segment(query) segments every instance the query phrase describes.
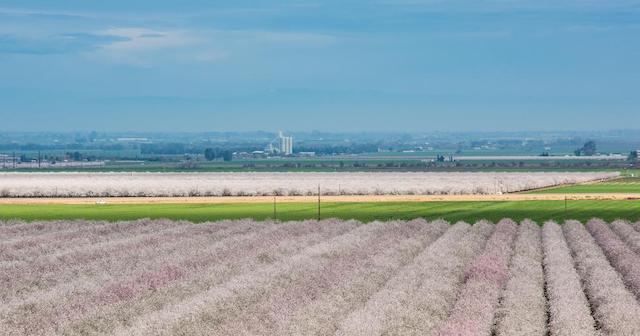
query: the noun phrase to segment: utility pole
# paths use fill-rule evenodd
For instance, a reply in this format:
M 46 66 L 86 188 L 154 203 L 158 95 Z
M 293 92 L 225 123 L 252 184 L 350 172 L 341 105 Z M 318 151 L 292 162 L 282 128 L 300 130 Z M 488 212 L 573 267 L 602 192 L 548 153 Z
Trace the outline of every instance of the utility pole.
M 13 163 L 13 169 L 16 169 L 16 154 L 14 150 L 12 159 Z
M 276 200 L 276 196 L 274 196 L 273 199 L 273 215 L 274 221 L 277 221 L 277 217 Z
M 320 221 L 321 215 L 321 210 L 320 203 L 321 201 L 320 196 L 321 198 L 320 189 L 320 185 L 318 185 L 318 196 L 317 213 L 318 221 Z
M 38 168 L 41 168 L 41 152 L 39 149 L 38 154 Z
M 565 194 L 564 200 L 565 210 L 564 208 L 566 214 L 567 210 L 567 197 Z

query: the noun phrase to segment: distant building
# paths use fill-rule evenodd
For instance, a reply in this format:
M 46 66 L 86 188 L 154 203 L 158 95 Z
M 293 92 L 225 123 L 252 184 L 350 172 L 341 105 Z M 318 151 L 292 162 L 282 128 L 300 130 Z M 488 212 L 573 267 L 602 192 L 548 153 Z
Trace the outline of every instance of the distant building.
M 148 138 L 136 137 L 122 137 L 115 139 L 119 142 L 148 142 Z
M 0 154 L 0 168 L 14 168 L 17 162 L 18 162 L 18 158 L 16 157 L 3 154 Z
M 265 151 L 259 150 L 255 150 L 257 151 L 253 151 L 250 153 L 252 158 L 266 158 L 268 155 L 269 154 Z
M 283 135 L 282 131 L 279 132 L 280 146 L 280 153 L 283 155 L 292 155 L 293 153 L 293 137 L 288 137 Z

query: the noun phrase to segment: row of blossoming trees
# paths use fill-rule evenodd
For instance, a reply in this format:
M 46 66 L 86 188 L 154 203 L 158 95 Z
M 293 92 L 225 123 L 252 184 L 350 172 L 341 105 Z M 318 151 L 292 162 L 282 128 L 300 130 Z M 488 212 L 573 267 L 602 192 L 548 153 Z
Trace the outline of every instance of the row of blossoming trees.
M 561 185 L 603 180 L 618 177 L 619 172 L 582 172 L 486 173 L 449 172 L 433 173 L 359 173 L 296 173 L 285 172 L 281 173 L 0 173 L 0 197 L 132 197 L 237 196 L 284 196 L 317 195 L 319 186 L 323 195 L 379 195 L 402 194 L 431 195 L 473 194 L 496 194 L 514 192 Z

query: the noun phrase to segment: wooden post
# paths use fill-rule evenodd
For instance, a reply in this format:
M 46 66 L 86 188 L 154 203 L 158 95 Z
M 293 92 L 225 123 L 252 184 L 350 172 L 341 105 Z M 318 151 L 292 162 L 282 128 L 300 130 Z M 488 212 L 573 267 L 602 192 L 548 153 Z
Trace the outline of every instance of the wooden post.
M 274 196 L 273 199 L 273 217 L 274 221 L 277 221 L 277 217 L 276 200 L 276 196 Z

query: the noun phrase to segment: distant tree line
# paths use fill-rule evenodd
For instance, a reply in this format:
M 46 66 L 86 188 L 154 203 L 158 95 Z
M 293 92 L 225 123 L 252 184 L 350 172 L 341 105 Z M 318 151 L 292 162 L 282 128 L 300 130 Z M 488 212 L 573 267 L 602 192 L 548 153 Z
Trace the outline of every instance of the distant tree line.
M 40 155 L 28 155 L 23 153 L 18 156 L 20 162 L 26 163 L 35 161 L 44 162 L 56 162 L 65 160 L 74 161 L 97 161 L 98 158 L 94 155 L 90 155 L 84 154 L 78 151 L 72 152 L 66 152 L 63 156 L 57 155 L 46 154 Z
M 149 144 L 141 144 L 140 149 L 142 154 L 151 155 L 174 155 L 191 154 L 195 154 L 201 152 L 201 149 L 195 146 L 189 144 L 181 143 L 151 143 Z
M 221 158 L 225 161 L 232 161 L 233 157 L 233 153 L 231 150 L 225 149 L 225 150 L 218 148 L 206 148 L 204 152 L 204 156 L 207 161 L 212 161 Z
M 97 149 L 115 151 L 133 148 L 137 148 L 137 145 L 126 146 L 126 145 L 118 143 L 106 144 L 89 144 L 75 143 L 53 144 L 42 144 L 28 143 L 24 144 L 18 143 L 0 143 L 0 151 L 35 151 L 39 150 L 43 151 L 52 150 L 82 150 Z
M 338 145 L 310 145 L 294 146 L 295 152 L 314 152 L 319 155 L 349 154 L 373 153 L 378 152 L 379 144 L 375 143 L 364 143 L 360 144 Z
M 595 141 L 591 140 L 585 143 L 582 147 L 575 150 L 574 153 L 577 156 L 591 156 L 596 154 L 597 152 L 597 147 Z

